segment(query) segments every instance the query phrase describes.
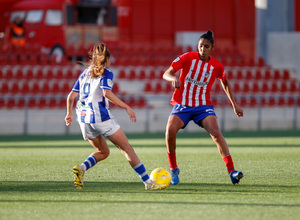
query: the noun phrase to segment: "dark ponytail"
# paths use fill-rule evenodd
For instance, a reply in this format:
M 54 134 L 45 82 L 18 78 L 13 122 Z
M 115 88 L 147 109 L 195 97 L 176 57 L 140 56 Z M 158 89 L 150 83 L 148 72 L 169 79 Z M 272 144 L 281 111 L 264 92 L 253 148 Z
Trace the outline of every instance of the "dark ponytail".
M 211 43 L 213 47 L 214 45 L 214 41 L 213 32 L 209 30 L 208 31 L 200 36 L 200 40 L 201 38 L 209 40 Z

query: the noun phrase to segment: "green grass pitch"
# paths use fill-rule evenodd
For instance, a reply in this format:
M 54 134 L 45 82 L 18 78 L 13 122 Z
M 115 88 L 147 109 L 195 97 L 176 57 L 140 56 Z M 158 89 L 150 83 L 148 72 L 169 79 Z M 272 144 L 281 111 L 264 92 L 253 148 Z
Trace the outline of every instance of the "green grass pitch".
M 218 219 L 222 220 L 243 219 L 259 220 L 264 219 L 281 220 L 300 219 L 300 131 L 274 131 L 272 132 L 225 132 L 224 135 L 228 143 L 237 170 L 242 170 L 245 176 L 238 185 L 232 185 L 223 162 L 219 155 L 215 145 L 207 134 L 203 132 L 190 134 L 183 132 L 178 134 L 177 153 L 178 164 L 181 170 L 179 185 L 171 186 L 164 190 L 156 191 L 145 191 L 144 186 L 125 158 L 118 149 L 110 144 L 111 154 L 106 160 L 99 163 L 87 172 L 84 179 L 85 186 L 83 190 L 74 189 L 72 167 L 80 163 L 93 151 L 92 147 L 79 136 L 0 136 L 0 220 L 9 219 L 13 220 L 24 219 L 135 219 Z M 149 173 L 157 167 L 163 167 L 169 170 L 163 134 L 131 135 L 127 136 Z

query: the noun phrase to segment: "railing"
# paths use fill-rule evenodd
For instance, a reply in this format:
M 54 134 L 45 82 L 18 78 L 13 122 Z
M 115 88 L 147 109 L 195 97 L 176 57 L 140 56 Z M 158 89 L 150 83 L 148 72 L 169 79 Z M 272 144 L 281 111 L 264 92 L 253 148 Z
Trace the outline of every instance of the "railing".
M 245 116 L 250 110 L 256 113 L 250 117 L 252 124 L 255 120 L 256 122 L 255 130 L 260 130 L 264 129 L 262 126 L 265 120 L 264 114 L 279 114 L 275 116 L 280 120 L 283 116 L 275 111 L 275 109 L 288 109 L 290 118 L 292 119 L 292 125 L 290 129 L 299 129 L 298 123 L 299 113 L 298 109 L 300 105 L 300 95 L 295 95 L 293 96 L 282 97 L 262 96 L 237 96 L 236 100 L 245 111 Z M 45 96 L 41 97 L 33 96 L 15 96 L 13 97 L 0 97 L 0 115 L 3 110 L 15 109 L 19 109 L 18 113 L 23 112 L 24 121 L 23 122 L 23 135 L 28 135 L 29 119 L 29 110 L 38 109 L 41 111 L 45 111 L 53 109 L 62 109 L 65 115 L 66 103 L 66 96 Z M 151 117 L 151 113 L 163 114 L 166 119 L 171 109 L 169 102 L 170 96 L 157 96 L 153 95 L 143 97 L 125 96 L 119 97 L 134 108 L 133 109 L 143 113 L 142 127 L 144 128 L 138 131 L 145 132 L 153 132 L 153 120 Z M 212 98 L 216 112 L 218 112 L 218 117 L 221 130 L 225 130 L 232 119 L 227 118 L 228 111 L 232 111 L 232 108 L 226 96 L 213 96 Z M 275 102 L 265 103 L 267 99 L 274 100 L 275 98 Z M 278 104 L 279 100 L 283 99 L 287 101 L 284 103 Z M 69 129 L 67 126 L 64 133 L 66 134 L 70 133 Z M 123 118 L 117 117 L 118 121 L 122 123 Z M 160 129 L 165 127 L 165 124 L 161 124 Z M 112 105 L 112 110 L 117 109 Z M 5 126 L 2 121 L 1 126 Z M 126 131 L 126 126 L 122 128 Z M 10 102 L 10 106 L 6 104 Z

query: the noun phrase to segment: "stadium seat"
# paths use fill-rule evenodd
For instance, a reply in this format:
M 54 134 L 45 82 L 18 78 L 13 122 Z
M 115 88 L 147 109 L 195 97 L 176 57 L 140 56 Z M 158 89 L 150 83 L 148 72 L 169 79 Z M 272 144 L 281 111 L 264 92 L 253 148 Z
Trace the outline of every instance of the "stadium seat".
M 248 93 L 250 91 L 249 84 L 248 82 L 244 82 L 242 88 L 242 92 L 244 93 Z
M 273 82 L 271 86 L 271 90 L 273 93 L 278 92 L 278 86 L 276 82 Z
M 54 82 L 50 88 L 50 91 L 48 92 L 55 94 L 60 92 L 60 87 L 58 83 L 59 82 Z
M 35 75 L 35 78 L 39 80 L 43 79 L 44 78 L 43 71 L 40 69 L 38 69 Z
M 152 68 L 149 73 L 148 78 L 152 80 L 156 78 L 156 74 L 154 70 Z
M 258 93 L 260 91 L 258 83 L 255 81 L 252 86 L 252 92 L 254 93 Z
M 23 109 L 25 106 L 25 100 L 23 99 L 19 99 L 16 104 L 16 107 L 20 109 Z
M 233 89 L 234 93 L 239 93 L 240 91 L 240 86 L 238 82 L 235 82 L 233 86 Z
M 7 94 L 9 91 L 9 86 L 7 82 L 2 82 L 1 87 L 0 93 L 3 95 Z
M 262 79 L 262 74 L 260 70 L 256 70 L 255 75 L 255 79 L 258 80 Z
M 10 91 L 10 93 L 15 94 L 19 93 L 20 89 L 19 88 L 19 84 L 17 82 L 13 82 L 15 83 L 12 83 Z
M 23 82 L 21 88 L 20 87 L 20 92 L 23 92 L 21 93 L 25 95 L 28 94 L 30 91 L 29 86 L 27 82 Z
M 174 91 L 174 90 L 171 83 L 169 82 L 167 82 L 165 87 L 165 91 L 166 93 L 170 93 Z
M 27 80 L 32 80 L 33 78 L 33 73 L 32 69 L 28 69 L 24 74 L 24 78 Z
M 62 70 L 60 69 L 59 68 L 56 72 L 56 74 L 54 76 L 55 79 L 61 79 L 59 80 L 64 79 L 64 75 Z
M 13 79 L 13 73 L 11 69 L 8 69 L 6 72 L 5 77 L 3 77 L 7 80 L 9 80 Z
M 274 74 L 273 78 L 274 80 L 278 80 L 281 79 L 281 75 L 279 70 L 275 69 L 277 70 L 274 70 Z
M 10 109 L 16 107 L 16 100 L 14 99 L 10 99 L 6 101 L 6 107 Z
M 263 82 L 261 91 L 264 92 L 269 92 L 269 87 L 267 82 Z
M 163 91 L 161 82 L 157 82 L 155 86 L 154 91 L 156 93 L 161 93 Z
M 270 70 L 266 70 L 265 72 L 264 79 L 267 80 L 271 79 L 271 74 Z
M 297 86 L 295 81 L 293 81 L 290 83 L 289 92 L 291 92 L 293 93 L 297 91 Z
M 279 97 L 278 101 L 278 105 L 281 106 L 285 106 L 286 105 L 285 98 L 283 97 Z
M 136 73 L 134 69 L 131 69 L 129 73 L 129 78 L 130 80 L 134 80 L 138 77 L 136 77 Z
M 289 70 L 285 69 L 283 72 L 283 79 L 285 80 L 289 80 L 290 78 L 290 74 Z
M 138 79 L 143 80 L 146 78 L 146 74 L 144 70 L 140 70 L 139 74 L 138 75 Z
M 256 107 L 258 104 L 256 97 L 251 97 L 250 99 L 249 106 L 252 107 Z
M 121 69 L 119 72 L 118 77 L 120 79 L 125 79 L 126 77 L 126 75 L 125 70 Z
M 280 84 L 280 92 L 284 93 L 287 92 L 288 88 L 287 90 L 287 82 L 286 81 L 282 81 Z
M 246 73 L 246 78 L 247 80 L 251 80 L 252 78 L 252 74 L 251 70 L 247 70 Z
M 241 70 L 238 70 L 236 74 L 236 79 L 239 80 L 243 79 L 243 74 Z
M 52 69 L 51 68 L 49 69 L 45 72 L 44 78 L 48 80 L 50 80 L 54 79 L 54 74 Z
M 34 82 L 31 87 L 30 89 L 30 93 L 33 94 L 39 93 L 40 91 L 40 87 L 38 83 L 36 82 Z
M 24 75 L 22 69 L 17 69 L 14 77 L 15 79 L 20 80 L 24 78 Z
M 44 95 L 49 93 L 50 92 L 50 88 L 48 83 L 46 82 L 44 82 L 41 87 L 40 89 L 40 93 L 41 91 Z
M 150 82 L 147 82 L 145 85 L 144 92 L 152 92 L 152 86 Z

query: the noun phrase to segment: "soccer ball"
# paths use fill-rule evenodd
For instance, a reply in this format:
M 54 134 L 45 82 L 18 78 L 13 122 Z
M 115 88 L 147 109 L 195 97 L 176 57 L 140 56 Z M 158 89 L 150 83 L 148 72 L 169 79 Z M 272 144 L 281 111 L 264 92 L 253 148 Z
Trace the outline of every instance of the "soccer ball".
M 166 169 L 162 168 L 157 168 L 153 170 L 150 175 L 150 179 L 154 182 L 158 184 L 165 184 L 165 187 L 161 189 L 164 189 L 168 187 L 171 181 L 171 176 L 170 174 Z

